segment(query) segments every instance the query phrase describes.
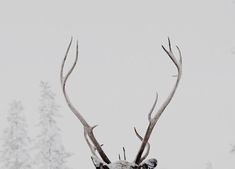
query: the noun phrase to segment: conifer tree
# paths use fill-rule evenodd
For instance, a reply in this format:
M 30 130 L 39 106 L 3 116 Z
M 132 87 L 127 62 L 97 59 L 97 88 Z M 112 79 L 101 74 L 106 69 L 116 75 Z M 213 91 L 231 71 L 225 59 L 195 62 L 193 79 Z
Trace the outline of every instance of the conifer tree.
M 14 101 L 10 104 L 10 108 L 7 115 L 7 126 L 4 131 L 3 134 L 3 139 L 2 137 L 3 142 L 0 160 L 1 162 L 1 168 L 4 169 L 31 169 L 31 163 L 29 151 L 30 141 L 31 141 L 27 133 L 27 126 L 25 117 L 23 113 L 23 107 L 21 102 L 19 101 Z
M 57 125 L 56 119 L 59 115 L 59 107 L 56 102 L 55 99 L 55 95 L 52 91 L 49 86 L 47 82 L 40 82 L 41 92 L 39 110 L 39 116 L 40 114 L 39 121 L 40 133 L 37 137 L 36 150 L 37 150 L 35 162 L 36 166 L 37 169 L 69 169 L 66 165 L 66 158 L 70 156 L 70 154 L 66 152 L 64 146 L 63 146 L 60 134 L 60 130 Z

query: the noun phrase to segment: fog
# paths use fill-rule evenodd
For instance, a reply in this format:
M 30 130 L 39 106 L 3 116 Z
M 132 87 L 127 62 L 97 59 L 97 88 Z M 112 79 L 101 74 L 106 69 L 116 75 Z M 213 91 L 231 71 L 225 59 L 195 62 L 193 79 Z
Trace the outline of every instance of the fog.
M 34 126 L 37 122 L 39 94 L 39 84 L 41 80 L 48 81 L 56 94 L 62 116 L 58 121 L 64 145 L 74 155 L 68 159 L 68 165 L 72 168 L 94 168 L 90 158 L 91 154 L 83 136 L 83 129 L 80 123 L 68 108 L 62 94 L 59 77 L 60 67 L 71 36 L 79 41 L 79 57 L 78 66 L 68 82 L 68 92 L 73 103 L 84 116 L 91 125 L 99 124 L 94 133 L 112 161 L 118 160 L 118 154 L 123 152 L 121 147 L 125 146 L 128 160 L 132 161 L 136 156 L 140 143 L 133 130 L 134 125 L 143 136 L 148 124 L 147 115 L 153 103 L 156 90 L 159 95 L 158 108 L 167 96 L 174 84 L 176 71 L 171 61 L 163 51 L 161 45 L 167 46 L 167 38 L 170 37 L 173 49 L 176 54 L 175 44 L 180 47 L 183 59 L 183 75 L 176 94 L 158 122 L 150 139 L 151 149 L 149 157 L 157 158 L 159 164 L 156 168 L 167 169 L 193 169 L 206 168 L 209 162 L 214 169 L 235 169 L 235 153 L 229 153 L 235 141 L 235 108 L 234 104 L 235 68 L 235 3 L 231 0 L 208 0 L 188 1 L 184 0 L 132 1 L 54 1 L 35 1 L 23 0 L 21 1 L 0 1 L 0 75 L 1 79 L 0 96 L 0 132 L 6 126 L 5 118 L 10 102 L 15 99 L 21 100 L 24 106 L 31 135 L 36 133 Z M 71 65 L 75 55 L 75 42 L 71 48 L 66 69 Z

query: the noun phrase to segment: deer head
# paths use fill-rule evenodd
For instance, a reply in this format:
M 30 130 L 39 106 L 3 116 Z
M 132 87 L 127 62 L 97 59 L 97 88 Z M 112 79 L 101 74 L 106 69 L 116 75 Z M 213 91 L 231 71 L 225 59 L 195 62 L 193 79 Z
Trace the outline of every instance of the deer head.
M 64 69 L 65 63 L 73 40 L 72 37 L 69 44 L 62 63 L 60 75 L 61 84 L 64 96 L 67 103 L 70 109 L 79 120 L 82 124 L 84 128 L 84 136 L 87 143 L 91 151 L 92 155 L 91 159 L 96 169 L 154 169 L 157 165 L 157 159 L 153 158 L 146 160 L 150 150 L 150 145 L 148 141 L 155 126 L 157 122 L 161 115 L 172 99 L 178 86 L 182 73 L 182 59 L 180 50 L 178 46 L 176 46 L 179 53 L 179 59 L 177 59 L 172 51 L 171 43 L 168 37 L 168 50 L 162 45 L 163 49 L 169 57 L 177 69 L 176 81 L 174 85 L 167 98 L 155 113 L 156 114 L 152 115 L 155 110 L 156 104 L 158 99 L 158 95 L 157 93 L 152 107 L 148 115 L 149 124 L 146 130 L 144 137 L 140 136 L 140 135 L 134 127 L 135 134 L 142 142 L 137 154 L 133 162 L 128 162 L 126 159 L 125 150 L 123 147 L 124 158 L 122 161 L 119 155 L 119 160 L 116 162 L 111 162 L 103 150 L 102 147 L 97 140 L 94 135 L 93 131 L 96 126 L 89 125 L 80 112 L 74 107 L 69 98 L 66 92 L 66 83 L 69 77 L 73 71 L 77 63 L 78 57 L 78 41 L 76 47 L 76 56 L 72 66 L 67 73 L 64 73 Z M 145 155 L 143 153 L 146 148 Z

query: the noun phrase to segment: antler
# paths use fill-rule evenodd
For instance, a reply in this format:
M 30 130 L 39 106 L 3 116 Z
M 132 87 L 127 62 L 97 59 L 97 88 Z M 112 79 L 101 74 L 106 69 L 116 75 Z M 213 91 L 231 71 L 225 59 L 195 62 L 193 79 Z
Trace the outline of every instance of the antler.
M 150 143 L 147 143 L 147 150 L 145 154 L 144 153 L 143 158 L 142 156 L 139 162 L 140 163 L 145 159 L 146 159 L 149 153 L 150 149 Z M 135 133 L 140 140 L 143 141 L 143 139 L 137 131 L 135 127 L 134 128 Z
M 93 155 L 97 157 L 95 153 L 96 149 L 103 161 L 107 163 L 107 164 L 111 163 L 109 159 L 104 152 L 101 147 L 101 146 L 96 139 L 93 133 L 93 130 L 96 126 L 91 127 L 80 113 L 73 105 L 70 100 L 66 92 L 66 83 L 69 77 L 73 71 L 77 63 L 78 57 L 78 42 L 77 40 L 76 49 L 76 56 L 74 62 L 72 66 L 69 70 L 67 74 L 64 75 L 64 69 L 65 63 L 73 40 L 71 37 L 71 39 L 64 57 L 61 68 L 60 76 L 61 84 L 63 91 L 64 96 L 69 107 L 74 114 L 80 121 L 82 124 L 84 128 L 84 135 L 88 145 Z M 87 135 L 92 143 L 92 144 L 90 143 L 87 137 Z
M 140 164 L 146 157 L 147 156 L 142 157 L 142 154 L 150 137 L 154 127 L 165 109 L 168 105 L 173 97 L 178 86 L 182 73 L 182 59 L 180 50 L 178 46 L 176 46 L 177 49 L 179 53 L 179 62 L 176 58 L 173 52 L 172 52 L 170 39 L 168 37 L 168 42 L 169 50 L 168 50 L 162 45 L 163 50 L 165 51 L 172 61 L 176 67 L 178 72 L 177 77 L 177 79 L 174 86 L 166 100 L 164 102 L 156 113 L 153 117 L 151 117 L 152 113 L 153 112 L 157 102 L 157 97 L 158 99 L 157 95 L 156 98 L 150 112 L 148 116 L 149 124 L 144 137 L 140 148 L 138 152 L 135 160 L 135 164 Z

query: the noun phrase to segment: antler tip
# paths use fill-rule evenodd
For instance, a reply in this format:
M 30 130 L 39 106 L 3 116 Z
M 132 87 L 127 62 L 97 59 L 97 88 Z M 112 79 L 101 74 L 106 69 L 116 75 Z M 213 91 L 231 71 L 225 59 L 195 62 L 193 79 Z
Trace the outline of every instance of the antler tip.
M 165 50 L 163 51 L 167 51 L 165 47 L 163 46 L 165 45 L 161 45 L 161 47 Z
M 90 128 L 93 130 L 99 125 L 95 125 Z
M 134 131 L 137 136 L 138 136 L 138 133 L 136 127 L 134 127 Z
M 171 46 L 171 42 L 169 36 L 168 39 L 168 44 L 170 52 L 172 52 Z

